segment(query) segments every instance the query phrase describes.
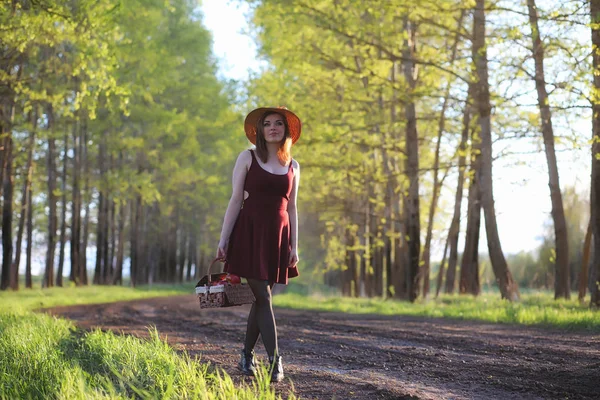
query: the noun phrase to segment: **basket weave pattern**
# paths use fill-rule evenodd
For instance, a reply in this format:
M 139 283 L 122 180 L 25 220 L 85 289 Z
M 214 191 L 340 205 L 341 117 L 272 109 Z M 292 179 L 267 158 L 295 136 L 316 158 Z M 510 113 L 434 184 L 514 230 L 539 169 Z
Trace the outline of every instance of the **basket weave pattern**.
M 234 306 L 253 303 L 255 298 L 249 285 L 241 283 L 234 285 L 227 283 L 221 286 L 209 286 L 212 283 L 210 270 L 215 263 L 221 261 L 220 259 L 215 259 L 210 265 L 208 271 L 208 275 L 201 279 L 195 287 L 204 289 L 199 293 L 197 292 L 200 308 L 217 308 Z
M 224 292 L 208 293 L 198 293 L 198 299 L 201 308 L 214 308 L 234 306 L 246 304 L 251 304 L 255 299 L 251 290 L 247 284 L 232 285 L 226 284 Z

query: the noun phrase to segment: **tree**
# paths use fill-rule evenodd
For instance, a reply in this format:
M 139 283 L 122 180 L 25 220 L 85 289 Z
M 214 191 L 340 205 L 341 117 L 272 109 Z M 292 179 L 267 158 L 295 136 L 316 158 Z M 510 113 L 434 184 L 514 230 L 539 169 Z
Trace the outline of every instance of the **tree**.
M 471 129 L 471 159 L 469 175 L 470 181 L 468 193 L 467 220 L 464 249 L 461 261 L 461 265 L 459 287 L 459 293 L 466 294 L 478 295 L 481 289 L 479 275 L 479 241 L 481 222 L 481 203 L 482 155 L 482 142 L 479 129 Z M 468 135 L 470 118 L 467 114 L 471 113 L 471 107 L 468 103 L 471 97 L 475 101 L 479 101 L 476 97 L 477 83 L 471 83 L 463 118 L 465 122 L 463 128 L 463 135 Z M 450 285 L 451 280 L 448 278 L 446 289 L 448 293 L 451 289 Z M 475 122 L 479 122 L 479 118 L 475 112 L 477 111 L 474 105 Z M 473 45 L 473 59 L 476 59 L 477 53 Z
M 518 289 L 509 270 L 502 250 L 498 232 L 493 194 L 492 165 L 491 110 L 488 77 L 488 66 L 486 45 L 485 18 L 485 0 L 476 0 L 474 16 L 473 54 L 477 79 L 475 86 L 475 98 L 477 102 L 477 115 L 479 122 L 481 142 L 481 179 L 480 183 L 481 197 L 481 205 L 484 212 L 488 249 L 492 265 L 502 297 L 509 300 L 517 300 L 519 296 Z
M 0 125 L 3 141 L 0 151 L 0 190 L 7 201 L 3 201 L 4 261 L 0 283 L 2 290 L 17 282 L 16 265 L 8 261 L 12 243 L 13 186 L 23 187 L 15 200 L 20 206 L 17 247 L 27 227 L 29 261 L 34 231 L 48 235 L 43 287 L 53 286 L 56 272 L 57 283 L 62 284 L 64 262 L 72 263 L 69 278 L 79 284 L 87 283 L 85 252 L 89 231 L 101 227 L 103 283 L 122 283 L 122 268 L 128 237 L 132 238 L 131 249 L 145 257 L 134 257 L 132 275 L 135 283 L 175 279 L 177 267 L 172 261 L 183 246 L 183 229 L 195 230 L 203 249 L 215 242 L 216 210 L 225 207 L 227 199 L 223 189 L 229 167 L 233 164 L 236 148 L 230 148 L 240 119 L 230 106 L 234 94 L 230 85 L 217 79 L 208 31 L 202 26 L 195 1 L 177 0 L 166 7 L 160 2 L 141 0 L 117 8 L 112 0 L 85 0 L 77 2 L 12 2 L 0 4 L 0 19 L 3 29 L 0 65 L 4 72 L 0 78 Z M 151 275 L 153 260 L 145 256 L 152 244 L 165 256 L 160 274 Z M 31 196 L 31 183 L 41 181 L 48 184 L 42 196 Z M 39 110 L 37 121 L 47 121 L 34 131 L 29 120 L 34 104 Z M 60 230 L 60 258 L 57 272 L 53 263 L 58 231 Z M 179 222 L 170 226 L 168 232 L 161 230 L 173 216 L 180 212 Z M 44 160 L 35 171 L 26 162 L 27 154 L 34 160 Z M 97 221 L 94 213 L 100 208 L 107 216 L 106 221 Z M 101 144 L 104 158 L 102 167 L 97 169 Z M 132 206 L 135 219 L 127 217 L 128 205 Z M 62 211 L 62 221 L 58 230 L 58 206 Z M 35 222 L 47 219 L 47 226 L 34 226 Z M 69 258 L 66 253 L 66 240 L 71 242 Z M 32 171 L 35 175 L 30 179 L 22 171 Z M 97 193 L 102 193 L 103 199 L 99 208 Z M 241 148 L 243 138 L 239 137 L 237 148 Z M 131 221 L 141 224 L 133 229 Z M 188 263 L 190 278 L 192 265 Z
M 419 154 L 416 107 L 414 101 L 408 101 L 405 106 L 406 127 L 405 146 L 407 155 L 405 168 L 409 182 L 405 203 L 406 233 L 408 249 L 408 288 L 409 300 L 414 301 L 418 296 L 419 292 L 417 275 L 420 268 L 420 218 L 419 195 Z M 416 66 L 413 61 L 416 48 L 416 25 L 405 16 L 404 21 L 404 27 L 406 34 L 403 50 L 403 65 L 404 77 L 410 90 L 414 91 L 416 84 L 415 80 Z
M 532 52 L 535 64 L 535 83 L 540 111 L 541 127 L 543 137 L 548 168 L 550 195 L 552 207 L 552 215 L 554 227 L 556 259 L 555 264 L 555 298 L 570 298 L 569 248 L 569 244 L 566 221 L 564 212 L 555 147 L 554 133 L 548 93 L 546 87 L 546 81 L 544 69 L 544 47 L 538 22 L 538 11 L 535 0 L 527 0 L 529 20 L 531 28 Z
M 458 261 L 458 242 L 460 233 L 461 213 L 465 176 L 467 153 L 467 144 L 469 137 L 469 133 L 474 131 L 471 127 L 471 121 L 473 110 L 472 102 L 473 88 L 473 84 L 470 82 L 463 112 L 463 117 L 461 139 L 459 148 L 457 187 L 455 192 L 454 211 L 448 235 L 448 243 L 450 250 L 446 275 L 445 293 L 454 293 L 455 283 L 456 269 Z M 469 206 L 467 216 L 471 216 L 473 212 L 481 212 L 475 210 L 473 203 L 478 197 L 470 198 L 479 192 L 475 186 L 472 193 L 469 188 Z M 479 227 L 479 222 L 474 221 L 467 227 L 467 239 L 472 241 L 477 238 L 470 232 L 476 227 L 478 233 Z M 462 254 L 468 254 L 468 257 L 476 257 L 477 249 L 471 249 L 471 243 L 468 248 L 465 243 L 465 252 Z M 472 167 L 471 182 L 471 186 L 474 182 L 475 172 L 479 167 Z M 478 138 L 474 138 L 473 143 L 476 151 L 478 148 Z M 472 158 L 471 163 L 478 162 L 477 158 L 479 151 Z M 468 265 L 473 265 L 475 258 L 471 258 Z M 479 217 L 475 216 L 477 221 Z
M 35 105 L 31 117 L 32 129 L 29 135 L 27 157 L 27 161 L 24 172 L 25 179 L 23 179 L 23 184 L 21 198 L 22 202 L 17 234 L 16 251 L 14 263 L 14 272 L 18 274 L 20 264 L 22 240 L 26 222 L 28 226 L 31 219 L 30 208 L 32 193 L 33 165 L 33 156 L 37 129 L 38 117 L 37 105 Z M 15 286 L 18 289 L 18 275 L 13 278 L 17 282 Z M 31 287 L 31 277 L 28 278 L 28 287 Z M 32 246 L 28 241 L 28 249 Z
M 47 193 L 48 201 L 48 222 L 47 249 L 42 287 L 50 287 L 54 286 L 54 261 L 56 238 L 56 233 L 58 224 L 57 213 L 57 202 L 56 189 L 57 185 L 56 181 L 57 177 L 56 164 L 56 147 L 54 135 L 54 126 L 55 120 L 52 105 L 48 103 L 46 111 L 48 138 L 48 148 L 46 158 L 47 182 L 48 189 Z
M 592 109 L 593 113 L 592 124 L 592 162 L 591 195 L 590 208 L 593 243 L 593 254 L 591 268 L 595 269 L 596 282 L 592 287 L 590 306 L 600 310 L 600 74 L 597 72 L 600 71 L 600 0 L 590 0 L 591 30 L 592 48 L 593 72 L 593 98 Z
M 429 217 L 423 254 L 423 297 L 426 297 L 429 291 L 430 258 L 433 223 L 442 187 L 445 179 L 448 175 L 449 168 L 447 168 L 445 173 L 441 179 L 438 177 L 440 166 L 440 154 L 442 143 L 443 134 L 446 129 L 447 112 L 453 82 L 448 82 L 440 112 L 437 139 L 434 158 L 433 171 L 433 190 L 432 199 L 429 211 Z M 459 159 L 459 169 L 458 186 L 461 193 L 459 198 L 456 198 L 455 207 L 455 214 L 451 228 L 456 230 L 456 240 L 458 240 L 458 233 L 460 213 L 460 206 L 462 198 L 463 172 Z M 462 28 L 465 11 L 462 10 L 457 22 L 457 27 L 451 47 L 450 63 L 454 63 L 457 55 L 458 46 L 460 39 L 460 28 Z M 458 151 L 464 152 L 466 143 L 461 140 Z M 443 278 L 443 261 L 440 267 L 439 278 Z M 442 282 L 438 280 L 438 293 Z M 444 251 L 444 261 L 445 259 L 446 247 Z M 455 222 L 456 216 L 459 219 Z

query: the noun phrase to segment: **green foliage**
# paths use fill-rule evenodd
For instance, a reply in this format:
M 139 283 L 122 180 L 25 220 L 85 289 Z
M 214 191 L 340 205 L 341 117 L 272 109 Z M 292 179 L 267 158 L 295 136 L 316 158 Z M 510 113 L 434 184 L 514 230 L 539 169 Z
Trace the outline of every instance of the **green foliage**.
M 313 213 L 302 231 L 310 243 L 305 253 L 318 272 L 344 271 L 347 267 L 347 255 L 371 265 L 370 257 L 382 244 L 381 238 L 397 238 L 401 229 L 393 223 L 402 220 L 402 194 L 406 193 L 404 137 L 406 122 L 404 107 L 408 101 L 416 102 L 419 148 L 421 227 L 427 226 L 427 207 L 431 205 L 433 156 L 444 95 L 449 94 L 442 137 L 440 165 L 449 167 L 449 182 L 454 180 L 468 82 L 474 80 L 471 67 L 472 10 L 475 1 L 358 1 L 305 0 L 301 1 L 247 0 L 252 10 L 251 18 L 260 53 L 270 66 L 248 84 L 249 104 L 284 104 L 295 111 L 306 121 L 303 136 L 294 151 L 303 166 L 303 185 L 300 194 L 303 213 Z M 535 105 L 534 64 L 531 54 L 531 32 L 525 2 L 490 3 L 486 9 L 487 30 L 486 43 L 492 104 L 492 126 L 495 158 L 513 156 L 508 163 L 522 165 L 529 161 L 518 152 L 539 152 L 543 145 L 539 131 L 540 113 Z M 545 54 L 546 83 L 552 108 L 557 150 L 579 149 L 588 145 L 589 132 L 581 129 L 580 121 L 589 121 L 589 99 L 593 97 L 589 45 L 588 10 L 578 2 L 540 2 L 537 6 Z M 546 268 L 528 257 L 513 256 L 509 265 L 518 264 L 518 282 L 540 287 L 549 283 Z M 406 20 L 417 26 L 414 60 L 418 66 L 415 89 L 411 90 L 403 75 L 404 45 L 409 37 L 405 28 Z M 434 224 L 434 243 L 443 243 L 451 215 L 452 205 L 443 203 L 454 196 L 455 184 L 442 187 L 439 209 Z M 314 251 L 315 237 L 320 237 L 324 252 Z M 464 155 L 469 159 L 475 155 L 468 147 Z M 488 265 L 486 279 L 493 272 Z M 577 236 L 571 247 L 578 248 Z M 550 253 L 543 255 L 544 260 L 550 260 Z M 535 262 L 539 268 L 528 268 Z
M 7 90 L 1 95 L 2 105 L 14 104 L 14 119 L 10 128 L 15 146 L 14 154 L 15 210 L 20 210 L 20 188 L 24 180 L 23 168 L 29 144 L 28 140 L 35 130 L 37 141 L 34 151 L 33 207 L 36 238 L 48 235 L 47 206 L 50 197 L 47 193 L 49 145 L 51 140 L 55 149 L 54 174 L 58 173 L 56 196 L 64 194 L 69 202 L 73 191 L 83 192 L 84 205 L 91 202 L 90 237 L 93 244 L 99 193 L 106 203 L 116 204 L 120 219 L 126 220 L 123 230 L 130 230 L 130 217 L 121 215 L 135 209 L 128 204 L 141 204 L 139 213 L 152 220 L 140 234 L 140 242 L 152 242 L 165 233 L 165 226 L 177 224 L 178 231 L 194 232 L 202 248 L 215 244 L 230 190 L 230 175 L 236 155 L 247 143 L 241 131 L 241 117 L 231 106 L 236 95 L 233 84 L 219 80 L 216 76 L 218 67 L 212 54 L 210 33 L 203 25 L 197 2 L 190 0 L 139 0 L 120 2 L 111 0 L 67 2 L 45 1 L 39 2 L 1 2 L 0 7 L 0 23 L 2 31 L 0 82 Z M 75 140 L 84 141 L 85 145 L 76 149 L 82 166 L 75 165 Z M 62 182 L 62 165 L 67 165 L 66 181 Z M 23 216 L 15 211 L 14 218 Z M 37 117 L 37 129 L 32 122 Z
M 452 9 L 453 1 L 438 2 L 435 6 L 397 1 L 319 1 L 285 2 L 264 0 L 247 2 L 253 6 L 252 18 L 262 56 L 270 62 L 270 67 L 248 83 L 249 104 L 285 105 L 296 112 L 306 121 L 303 137 L 293 151 L 303 168 L 303 184 L 299 194 L 303 212 L 316 214 L 321 222 L 310 226 L 310 231 L 303 230 L 305 236 L 321 237 L 326 254 L 318 259 L 311 258 L 309 264 L 320 266 L 320 272 L 344 267 L 345 250 L 352 248 L 366 258 L 384 244 L 382 238 L 394 235 L 389 227 L 401 217 L 392 211 L 407 187 L 405 175 L 404 132 L 406 125 L 403 106 L 409 100 L 419 103 L 418 129 L 424 145 L 419 151 L 421 168 L 427 170 L 433 162 L 433 141 L 437 128 L 436 114 L 441 108 L 440 98 L 450 85 L 459 92 L 464 84 L 458 77 L 467 67 L 464 56 L 450 66 L 450 52 L 440 52 L 439 48 L 450 44 L 447 30 L 454 29 L 460 11 Z M 402 23 L 405 16 L 419 24 L 419 38 L 417 57 L 420 62 L 416 88 L 411 93 L 402 75 L 402 47 L 407 35 Z M 457 124 L 449 117 L 447 123 L 449 139 L 456 131 Z M 430 24 L 429 14 L 438 7 L 445 12 L 436 12 L 436 24 Z M 430 176 L 423 173 L 423 187 L 429 188 Z M 372 215 L 374 225 L 367 229 L 366 214 Z M 454 154 L 452 150 L 442 152 L 443 162 Z M 349 225 L 360 227 L 346 236 Z M 457 51 L 462 54 L 466 50 L 461 42 Z M 451 100 L 453 107 L 460 107 L 459 101 Z
M 578 280 L 578 275 L 582 267 L 583 255 L 583 246 L 589 218 L 589 202 L 586 196 L 579 192 L 573 187 L 566 187 L 563 191 L 563 202 L 569 242 L 569 256 L 570 278 L 571 284 L 574 285 Z M 543 236 L 543 242 L 539 249 L 538 258 L 539 259 L 538 268 L 529 271 L 529 277 L 524 277 L 530 287 L 541 287 L 550 288 L 554 287 L 554 270 L 555 266 L 554 231 L 553 224 L 549 220 L 546 225 L 546 230 Z

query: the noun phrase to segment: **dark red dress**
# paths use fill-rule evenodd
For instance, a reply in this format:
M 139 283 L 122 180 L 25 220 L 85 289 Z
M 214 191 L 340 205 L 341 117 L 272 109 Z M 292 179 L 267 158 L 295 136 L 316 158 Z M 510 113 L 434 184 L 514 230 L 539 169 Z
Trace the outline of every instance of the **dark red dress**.
M 263 280 L 287 285 L 289 279 L 298 276 L 298 268 L 288 268 L 291 245 L 289 217 L 287 207 L 293 185 L 294 171 L 291 162 L 287 174 L 281 175 L 271 173 L 263 169 L 258 163 L 254 151 L 250 150 L 252 157 L 252 162 L 245 179 L 244 190 L 250 195 L 244 201 L 238 217 L 230 235 L 225 266 L 225 271 L 242 277 Z

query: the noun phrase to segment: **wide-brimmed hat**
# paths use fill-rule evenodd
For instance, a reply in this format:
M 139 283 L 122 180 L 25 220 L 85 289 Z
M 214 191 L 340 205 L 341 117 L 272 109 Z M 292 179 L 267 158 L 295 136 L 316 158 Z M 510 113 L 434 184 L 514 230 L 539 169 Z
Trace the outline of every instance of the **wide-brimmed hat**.
M 291 111 L 284 107 L 261 107 L 263 108 L 258 108 L 250 112 L 245 118 L 244 127 L 247 138 L 252 144 L 256 144 L 256 134 L 257 124 L 264 114 L 268 112 L 274 112 L 282 115 L 286 118 L 292 143 L 294 143 L 299 139 L 301 132 L 302 124 L 299 118 Z

